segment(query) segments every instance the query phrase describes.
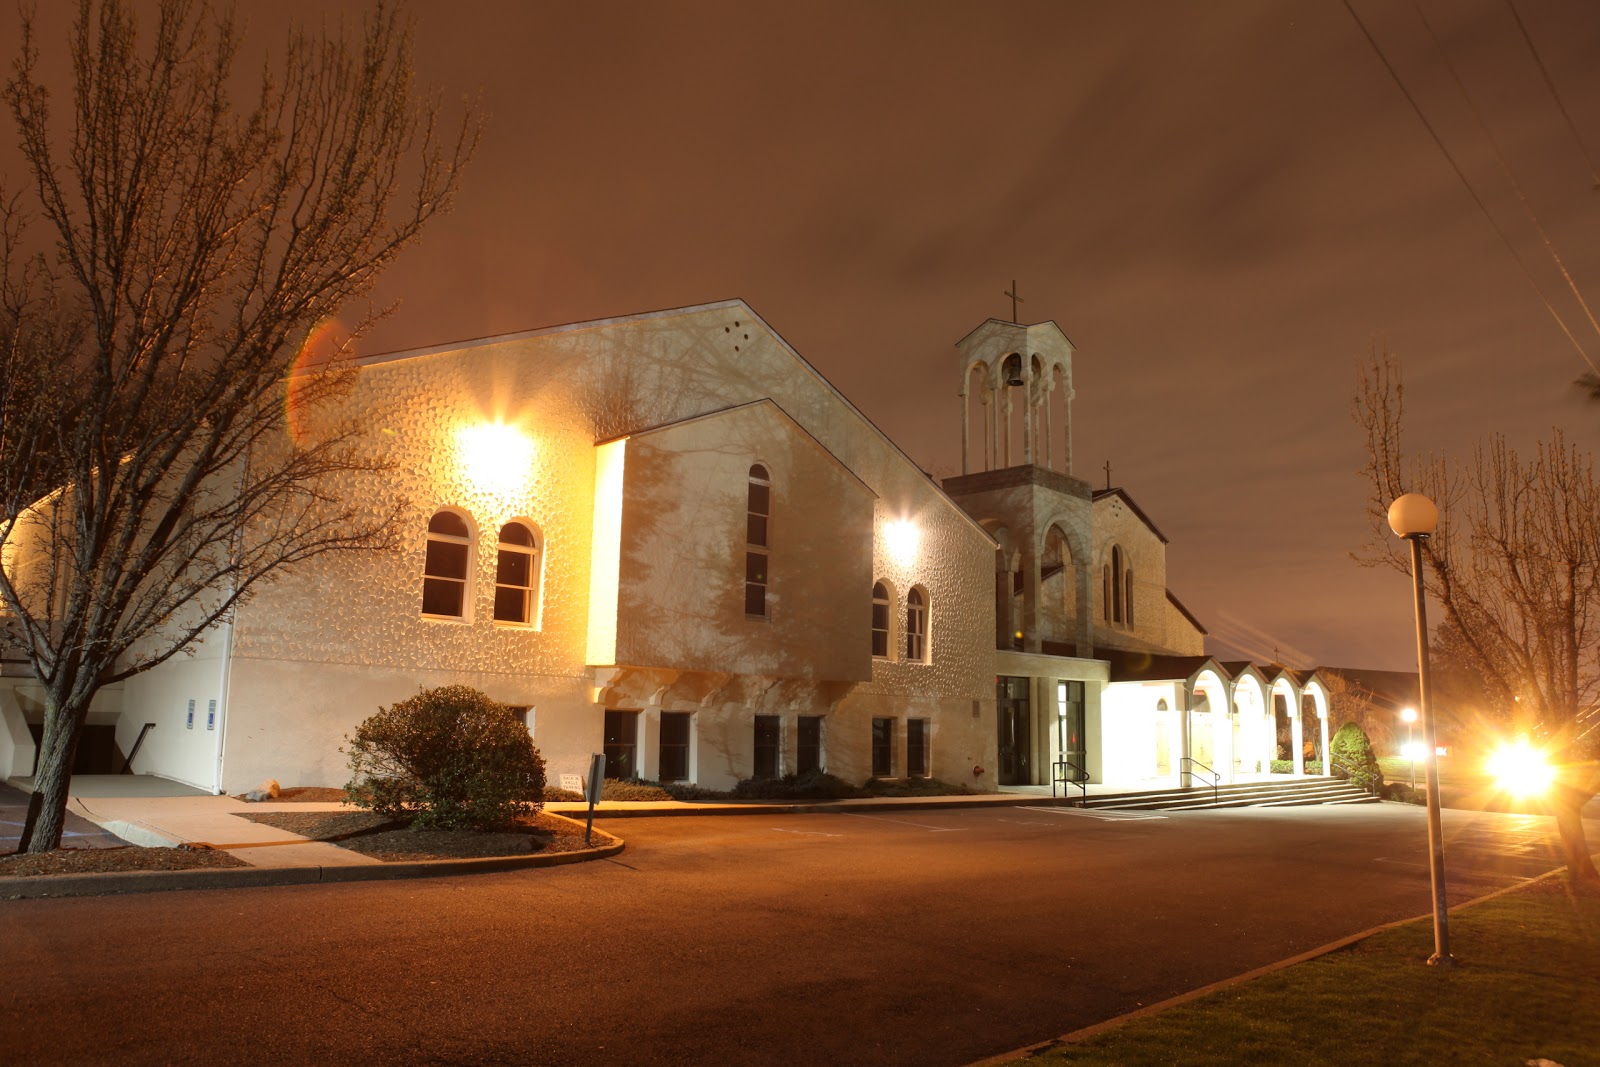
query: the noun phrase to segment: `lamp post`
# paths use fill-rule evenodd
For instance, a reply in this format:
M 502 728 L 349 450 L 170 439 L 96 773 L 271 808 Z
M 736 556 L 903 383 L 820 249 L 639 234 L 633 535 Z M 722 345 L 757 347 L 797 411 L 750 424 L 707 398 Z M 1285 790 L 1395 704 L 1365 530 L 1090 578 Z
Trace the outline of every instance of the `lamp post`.
M 1416 788 L 1415 765 L 1416 748 L 1415 746 L 1414 731 L 1417 714 L 1415 709 L 1408 707 L 1401 711 L 1402 720 L 1408 725 L 1408 739 L 1406 749 L 1406 754 L 1410 763 L 1411 788 L 1414 794 Z
M 1435 726 L 1431 703 L 1431 687 L 1423 575 L 1422 542 L 1437 530 L 1439 509 L 1423 494 L 1407 493 L 1396 499 L 1388 508 L 1388 522 L 1394 533 L 1409 542 L 1413 583 L 1419 671 L 1419 700 L 1425 743 L 1429 753 L 1436 751 Z M 1454 962 L 1449 950 L 1447 905 L 1437 763 L 1429 757 L 1426 762 L 1428 830 L 1435 941 L 1435 952 L 1427 961 L 1429 965 L 1448 966 Z

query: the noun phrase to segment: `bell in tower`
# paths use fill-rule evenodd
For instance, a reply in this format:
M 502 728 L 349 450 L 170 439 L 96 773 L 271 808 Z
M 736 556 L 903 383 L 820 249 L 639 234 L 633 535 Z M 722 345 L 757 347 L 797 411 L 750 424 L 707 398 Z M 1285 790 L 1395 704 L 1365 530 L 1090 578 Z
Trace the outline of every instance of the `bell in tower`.
M 1027 464 L 1072 474 L 1071 404 L 1073 396 L 1071 372 L 1072 343 L 1052 320 L 1030 326 L 991 318 L 957 343 L 961 372 L 962 426 L 962 474 L 969 474 Z

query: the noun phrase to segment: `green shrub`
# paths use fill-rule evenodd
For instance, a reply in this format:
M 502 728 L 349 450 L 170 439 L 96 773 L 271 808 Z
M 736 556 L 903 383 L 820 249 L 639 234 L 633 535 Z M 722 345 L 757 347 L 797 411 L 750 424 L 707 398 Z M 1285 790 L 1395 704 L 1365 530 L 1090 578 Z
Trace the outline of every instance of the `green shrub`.
M 1293 760 L 1273 760 L 1270 765 L 1272 774 L 1292 774 L 1294 770 Z M 1318 760 L 1305 760 L 1303 766 L 1304 773 L 1310 775 L 1320 775 L 1322 771 L 1322 762 Z
M 635 779 L 607 779 L 603 782 L 600 799 L 604 801 L 669 801 L 675 798 L 659 783 L 647 780 L 634 778 Z
M 1348 722 L 1339 728 L 1331 740 L 1330 747 L 1335 774 L 1348 780 L 1357 787 L 1382 794 L 1384 778 L 1369 737 L 1358 723 Z
M 910 777 L 898 779 L 885 780 L 873 778 L 867 781 L 864 788 L 871 796 L 894 797 L 944 796 L 951 795 L 977 795 L 979 791 L 964 785 L 952 784 L 932 777 Z
M 407 818 L 416 829 L 485 829 L 503 827 L 541 802 L 545 781 L 545 766 L 526 729 L 509 708 L 466 686 L 448 686 L 419 692 L 417 696 L 383 709 L 360 724 L 354 738 L 346 738 L 353 779 L 344 787 L 349 803 L 395 818 Z
M 739 780 L 731 792 L 731 798 L 743 800 L 829 800 L 861 797 L 867 795 L 865 791 L 833 775 L 818 770 L 799 775 L 791 774 L 778 778 L 754 778 Z

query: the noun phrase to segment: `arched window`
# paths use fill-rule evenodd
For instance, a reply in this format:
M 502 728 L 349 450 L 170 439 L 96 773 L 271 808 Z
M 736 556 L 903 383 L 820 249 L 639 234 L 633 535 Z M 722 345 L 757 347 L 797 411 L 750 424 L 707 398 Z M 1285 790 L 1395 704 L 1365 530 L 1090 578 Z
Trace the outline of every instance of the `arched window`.
M 767 592 L 769 581 L 768 565 L 769 561 L 771 502 L 771 482 L 768 469 L 756 463 L 749 468 L 747 500 L 747 541 L 745 587 L 745 612 L 748 617 L 767 617 Z
M 463 516 L 452 511 L 440 510 L 428 522 L 422 602 L 422 614 L 428 617 L 465 619 L 468 602 L 468 579 L 472 538 L 470 527 Z
M 498 622 L 517 624 L 531 624 L 536 620 L 537 586 L 539 574 L 539 547 L 534 532 L 522 522 L 512 521 L 501 527 L 499 537 L 494 608 L 494 619 Z
M 1112 621 L 1119 624 L 1123 623 L 1125 618 L 1122 595 L 1124 564 L 1122 551 L 1118 545 L 1112 547 L 1110 578 L 1112 609 Z
M 1103 617 L 1106 622 L 1111 621 L 1112 613 L 1113 590 L 1111 565 L 1108 563 L 1103 566 L 1103 589 L 1102 593 Z
M 918 588 L 912 588 L 907 595 L 905 656 L 907 661 L 921 663 L 927 661 L 928 608 L 927 597 L 924 591 Z
M 874 658 L 889 658 L 890 639 L 891 600 L 887 586 L 880 581 L 874 585 L 872 593 L 871 653 Z
M 1134 582 L 1131 568 L 1125 572 L 1124 579 L 1125 600 L 1124 615 L 1126 625 L 1131 629 L 1134 625 Z

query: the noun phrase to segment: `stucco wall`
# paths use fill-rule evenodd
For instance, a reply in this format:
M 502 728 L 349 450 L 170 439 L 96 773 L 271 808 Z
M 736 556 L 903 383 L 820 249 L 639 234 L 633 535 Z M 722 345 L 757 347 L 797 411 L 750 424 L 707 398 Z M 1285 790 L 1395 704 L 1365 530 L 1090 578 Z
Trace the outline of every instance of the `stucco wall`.
M 622 541 L 618 586 L 617 663 L 816 680 L 866 680 L 870 675 L 865 633 L 870 603 L 873 496 L 869 489 L 769 402 L 742 407 L 630 438 L 625 466 Z M 745 563 L 749 470 L 762 464 L 771 481 L 766 617 L 745 615 Z
M 933 746 L 936 773 L 982 759 L 983 737 L 992 731 L 992 544 L 924 475 L 738 303 L 668 315 L 560 329 L 372 362 L 362 370 L 349 401 L 390 470 L 341 478 L 330 490 L 371 517 L 394 512 L 395 550 L 389 553 L 318 557 L 265 588 L 238 613 L 223 775 L 230 792 L 269 774 L 286 783 L 337 784 L 345 774 L 339 744 L 363 717 L 425 685 L 472 684 L 504 702 L 536 707 L 535 737 L 555 773 L 579 770 L 600 744 L 604 708 L 694 707 L 703 736 L 704 766 L 726 779 L 749 775 L 750 721 L 757 707 L 825 710 L 830 764 L 863 778 L 872 714 L 916 708 L 941 717 Z M 790 553 L 803 567 L 828 575 L 829 588 L 799 616 L 816 624 L 783 636 L 784 659 L 742 661 L 743 649 L 717 658 L 683 643 L 665 622 L 635 626 L 633 656 L 660 660 L 702 656 L 670 682 L 605 685 L 587 663 L 596 441 L 639 432 L 641 466 L 651 451 L 709 505 L 731 505 L 727 520 L 743 526 L 743 478 L 725 479 L 721 463 L 665 461 L 669 451 L 689 456 L 691 431 L 670 449 L 640 431 L 769 397 L 821 448 L 792 472 L 810 499 L 795 499 L 792 528 L 812 542 Z M 869 681 L 857 667 L 868 644 L 870 581 L 888 574 L 902 592 L 914 582 L 927 587 L 932 603 L 931 664 L 874 663 Z M 460 510 L 475 528 L 470 613 L 462 622 L 421 618 L 420 603 L 427 518 L 444 507 Z M 511 518 L 535 525 L 544 544 L 537 627 L 497 625 L 491 618 L 497 530 Z M 466 462 L 461 430 L 497 421 L 526 439 L 529 457 L 512 485 L 481 481 Z M 840 506 L 825 449 L 873 496 L 870 570 L 863 570 L 861 505 Z M 796 693 L 773 678 L 807 671 L 846 678 L 829 690 Z M 918 550 L 902 560 L 885 543 L 884 526 L 907 521 L 918 530 Z M 637 541 L 634 563 L 660 563 L 663 541 Z M 799 509 L 837 509 L 830 537 Z M 694 486 L 696 477 L 735 487 L 735 500 Z M 780 610 L 806 598 L 776 583 Z M 785 558 L 775 542 L 773 574 L 784 576 Z M 705 586 L 704 572 L 666 588 Z M 973 701 L 979 709 L 986 727 L 972 726 Z M 788 536 L 775 514 L 775 537 Z

